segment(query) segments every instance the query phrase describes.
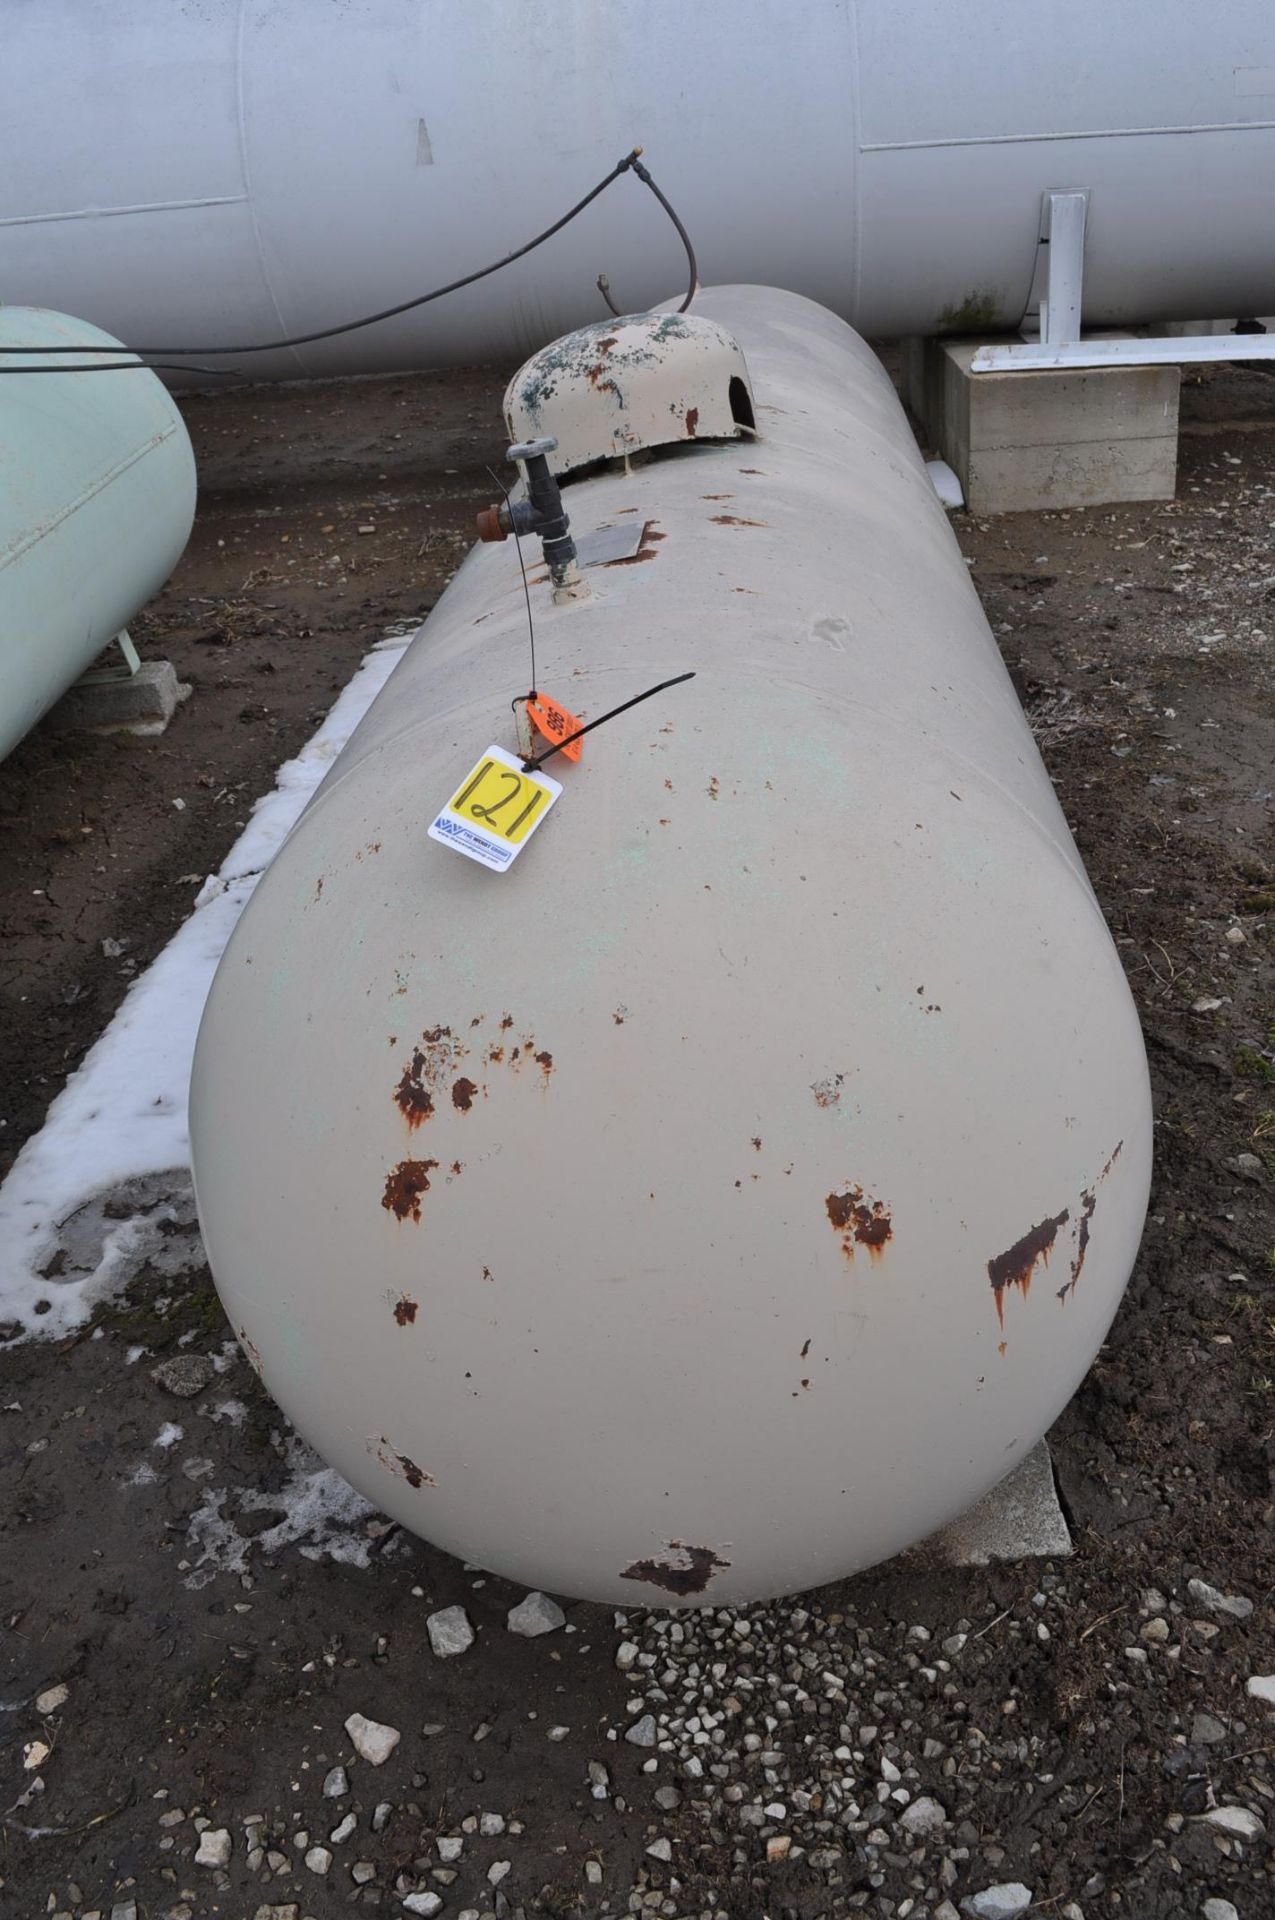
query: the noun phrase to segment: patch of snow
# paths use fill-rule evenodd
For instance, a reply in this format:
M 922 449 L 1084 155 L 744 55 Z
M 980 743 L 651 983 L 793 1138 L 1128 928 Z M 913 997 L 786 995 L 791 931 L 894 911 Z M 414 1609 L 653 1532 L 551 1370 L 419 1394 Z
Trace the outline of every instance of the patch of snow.
M 247 1410 L 243 1402 L 231 1399 L 218 1403 L 207 1412 L 207 1417 L 216 1422 L 224 1420 L 229 1421 L 232 1426 L 237 1427 L 241 1425 L 246 1417 Z
M 139 1486 L 153 1484 L 157 1481 L 158 1477 L 154 1469 L 148 1461 L 142 1460 L 125 1479 L 123 1483 L 126 1486 Z
M 156 1438 L 152 1443 L 153 1447 L 168 1449 L 184 1437 L 184 1430 L 180 1425 L 172 1423 L 165 1423 Z
M 216 966 L 250 894 L 341 749 L 401 658 L 408 641 L 396 635 L 375 645 L 302 752 L 280 769 L 274 789 L 256 803 L 250 821 L 219 869 L 200 889 L 193 912 L 145 974 L 134 983 L 115 1017 L 51 1106 L 43 1129 L 25 1144 L 0 1192 L 0 1324 L 17 1323 L 23 1337 L 57 1338 L 84 1324 L 99 1301 L 123 1289 L 147 1260 L 175 1277 L 203 1259 L 197 1232 L 180 1232 L 189 1201 L 188 1156 L 187 1095 L 197 1028 Z M 138 1180 L 152 1183 L 141 1218 L 102 1217 L 93 1200 Z M 175 1202 L 152 1186 L 159 1174 L 168 1175 Z
M 185 1581 L 187 1588 L 200 1589 L 221 1573 L 243 1574 L 249 1571 L 249 1556 L 254 1540 L 241 1534 L 235 1523 L 236 1514 L 267 1511 L 283 1515 L 277 1523 L 255 1536 L 255 1543 L 267 1556 L 295 1543 L 305 1558 L 332 1560 L 365 1568 L 370 1564 L 371 1542 L 366 1533 L 366 1522 L 378 1511 L 293 1434 L 286 1441 L 285 1462 L 288 1472 L 284 1485 L 274 1492 L 254 1487 L 210 1488 L 191 1517 L 186 1538 L 187 1549 L 200 1555 Z
M 146 1355 L 147 1349 L 143 1346 L 133 1346 L 128 1349 L 125 1356 L 125 1363 L 130 1366 L 135 1364 Z
M 964 496 L 959 478 L 949 464 L 939 459 L 932 459 L 926 463 L 927 471 L 940 501 L 948 508 L 961 508 L 964 504 Z

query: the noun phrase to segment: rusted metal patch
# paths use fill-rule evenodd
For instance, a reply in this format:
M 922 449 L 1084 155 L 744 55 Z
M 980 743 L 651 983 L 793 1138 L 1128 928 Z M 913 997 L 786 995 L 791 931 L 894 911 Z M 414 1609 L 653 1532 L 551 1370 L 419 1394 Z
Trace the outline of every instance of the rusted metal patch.
M 850 1185 L 844 1192 L 828 1194 L 825 1204 L 829 1220 L 835 1230 L 842 1235 L 843 1250 L 850 1259 L 854 1258 L 856 1245 L 865 1246 L 873 1260 L 879 1259 L 893 1236 L 892 1216 L 884 1203 L 867 1197 L 860 1185 Z
M 1092 1187 L 1082 1190 L 1076 1237 L 1076 1252 L 1071 1264 L 1070 1278 L 1057 1292 L 1058 1299 L 1064 1303 L 1075 1289 L 1083 1270 L 1090 1241 L 1090 1225 L 1096 1208 L 1097 1190 L 1109 1176 L 1123 1148 L 1123 1141 L 1120 1141 L 1103 1167 Z
M 447 1026 L 438 1026 L 423 1033 L 395 1089 L 393 1097 L 409 1126 L 413 1131 L 435 1112 L 434 1094 L 439 1093 L 468 1051 Z
M 817 1105 L 826 1110 L 833 1108 L 840 1103 L 844 1076 L 841 1072 L 812 1083 L 811 1089 Z
M 550 1078 L 554 1066 L 553 1055 L 548 1050 L 541 1050 L 533 1056 L 540 1067 L 546 1081 Z
M 401 1328 L 415 1323 L 419 1309 L 419 1303 L 413 1299 L 406 1293 L 402 1293 L 393 1308 L 394 1319 Z
M 608 568 L 633 565 L 655 558 L 654 546 L 665 538 L 664 534 L 658 530 L 658 522 L 649 519 L 644 524 L 637 548 L 635 552 L 600 563 L 601 567 Z
M 1064 1209 L 1056 1216 L 1048 1217 L 1033 1227 L 1008 1249 L 988 1262 L 987 1270 L 995 1296 L 998 1321 L 1004 1326 L 1004 1293 L 1007 1286 L 1018 1286 L 1026 1299 L 1029 1293 L 1033 1273 L 1038 1261 L 1047 1265 L 1058 1233 L 1070 1218 L 1070 1210 Z
M 695 438 L 697 431 L 700 410 L 696 407 L 689 407 L 685 415 L 685 424 L 688 437 Z
M 686 1596 L 704 1591 L 714 1574 L 729 1567 L 730 1563 L 705 1546 L 687 1546 L 679 1541 L 670 1541 L 667 1549 L 669 1554 L 682 1556 L 681 1561 L 646 1559 L 636 1561 L 620 1573 L 621 1578 L 655 1585 L 677 1596 Z
M 420 1467 L 408 1456 L 395 1449 L 385 1436 L 366 1440 L 366 1449 L 384 1469 L 405 1480 L 414 1489 L 437 1486 L 436 1479 Z
M 710 517 L 712 523 L 725 526 L 765 528 L 770 524 L 764 521 L 729 514 L 718 514 Z
M 410 1218 L 418 1224 L 421 1219 L 420 1199 L 430 1188 L 430 1174 L 439 1164 L 437 1160 L 407 1160 L 401 1162 L 387 1174 L 381 1205 L 400 1221 Z
M 451 1090 L 452 1105 L 460 1112 L 470 1112 L 475 1096 L 480 1090 L 479 1086 L 467 1077 L 461 1075 L 454 1083 Z

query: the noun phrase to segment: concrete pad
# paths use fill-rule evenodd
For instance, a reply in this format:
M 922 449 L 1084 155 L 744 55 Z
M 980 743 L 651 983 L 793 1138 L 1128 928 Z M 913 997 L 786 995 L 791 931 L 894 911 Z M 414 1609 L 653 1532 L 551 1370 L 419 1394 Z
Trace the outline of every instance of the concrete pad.
M 86 675 L 64 694 L 49 714 L 49 724 L 59 728 L 100 732 L 126 731 L 144 737 L 163 733 L 180 702 L 189 696 L 190 686 L 179 682 L 173 664 L 166 660 L 143 661 L 134 674 L 122 669 Z
M 1042 1439 L 1003 1481 L 952 1524 L 930 1537 L 919 1550 L 930 1558 L 955 1566 L 980 1566 L 999 1561 L 1068 1557 L 1073 1550 L 1070 1533 L 1058 1500 L 1048 1443 Z

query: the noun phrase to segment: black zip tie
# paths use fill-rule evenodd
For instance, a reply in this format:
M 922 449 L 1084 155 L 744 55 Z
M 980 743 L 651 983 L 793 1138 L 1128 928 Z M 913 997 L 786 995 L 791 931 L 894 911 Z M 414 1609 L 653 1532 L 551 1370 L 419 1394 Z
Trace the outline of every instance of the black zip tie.
M 538 756 L 524 758 L 521 764 L 523 772 L 534 772 L 548 759 L 601 725 L 668 688 L 681 684 L 695 677 L 695 669 L 660 683 L 637 695 L 582 727 L 562 741 L 550 746 Z

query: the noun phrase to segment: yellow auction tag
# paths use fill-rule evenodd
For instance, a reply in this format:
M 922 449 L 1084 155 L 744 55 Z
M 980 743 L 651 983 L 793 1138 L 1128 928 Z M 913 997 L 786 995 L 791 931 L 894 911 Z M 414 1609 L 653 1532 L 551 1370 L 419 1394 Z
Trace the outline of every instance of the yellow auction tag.
M 429 827 L 428 836 L 498 872 L 507 869 L 562 792 L 561 784 L 539 770 L 534 776 L 523 770 L 520 760 L 493 744 Z

